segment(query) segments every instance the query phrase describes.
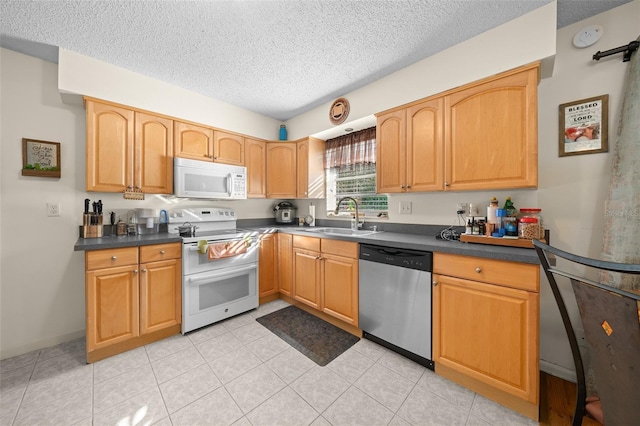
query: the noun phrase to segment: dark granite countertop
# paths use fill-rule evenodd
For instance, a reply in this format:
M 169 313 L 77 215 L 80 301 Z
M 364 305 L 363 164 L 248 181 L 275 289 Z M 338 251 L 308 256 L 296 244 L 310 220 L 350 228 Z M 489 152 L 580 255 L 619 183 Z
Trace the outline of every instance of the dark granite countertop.
M 181 242 L 182 240 L 180 236 L 176 234 L 162 233 L 143 235 L 131 236 L 107 236 L 99 238 L 79 238 L 74 247 L 74 251 L 81 251 L 107 249 L 115 248 L 141 246 L 157 244 Z
M 308 227 L 273 225 L 275 226 L 244 226 L 243 229 L 247 229 L 262 233 L 267 232 L 282 232 L 290 234 L 330 239 L 336 239 L 396 248 L 401 248 L 455 254 L 534 264 L 539 264 L 539 259 L 534 249 L 487 245 L 437 239 L 434 235 L 428 235 L 417 233 L 411 233 L 384 231 L 363 236 L 332 235 L 312 232 Z M 88 239 L 79 238 L 74 247 L 74 251 L 81 251 L 138 246 L 176 242 L 180 242 L 181 238 L 177 234 L 160 233 L 158 234 L 131 236 L 111 236 Z

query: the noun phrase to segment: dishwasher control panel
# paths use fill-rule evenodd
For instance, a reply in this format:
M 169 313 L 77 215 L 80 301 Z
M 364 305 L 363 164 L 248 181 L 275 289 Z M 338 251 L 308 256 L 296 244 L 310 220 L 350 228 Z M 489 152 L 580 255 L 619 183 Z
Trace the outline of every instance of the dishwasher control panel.
M 402 249 L 364 244 L 360 244 L 360 260 L 364 260 L 418 270 L 432 272 L 432 252 L 421 251 L 406 249 Z

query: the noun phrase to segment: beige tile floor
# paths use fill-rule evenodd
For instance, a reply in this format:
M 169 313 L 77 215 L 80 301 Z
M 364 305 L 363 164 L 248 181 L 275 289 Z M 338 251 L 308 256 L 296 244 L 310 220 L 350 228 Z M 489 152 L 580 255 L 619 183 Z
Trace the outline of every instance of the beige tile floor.
M 0 361 L 0 425 L 266 425 L 531 425 L 536 423 L 436 375 L 431 371 L 364 338 L 325 367 L 318 366 L 256 322 L 255 318 L 286 306 L 285 302 L 277 300 L 247 313 L 183 336 L 179 335 L 91 364 L 86 365 L 84 339 L 74 341 Z

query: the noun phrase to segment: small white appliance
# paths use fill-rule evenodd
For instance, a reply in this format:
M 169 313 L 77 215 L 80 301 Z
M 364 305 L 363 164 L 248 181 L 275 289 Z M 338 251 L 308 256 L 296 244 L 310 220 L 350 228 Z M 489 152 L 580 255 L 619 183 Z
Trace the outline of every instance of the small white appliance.
M 176 197 L 210 199 L 246 199 L 246 167 L 210 162 L 180 158 L 175 157 L 174 162 L 174 193 Z

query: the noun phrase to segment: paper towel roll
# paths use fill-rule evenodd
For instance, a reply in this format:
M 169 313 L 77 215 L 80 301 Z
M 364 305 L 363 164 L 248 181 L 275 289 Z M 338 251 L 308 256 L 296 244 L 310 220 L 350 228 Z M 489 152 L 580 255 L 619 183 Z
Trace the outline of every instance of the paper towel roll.
M 309 226 L 315 226 L 315 207 L 312 203 L 309 207 L 309 216 L 311 216 L 312 220 Z

